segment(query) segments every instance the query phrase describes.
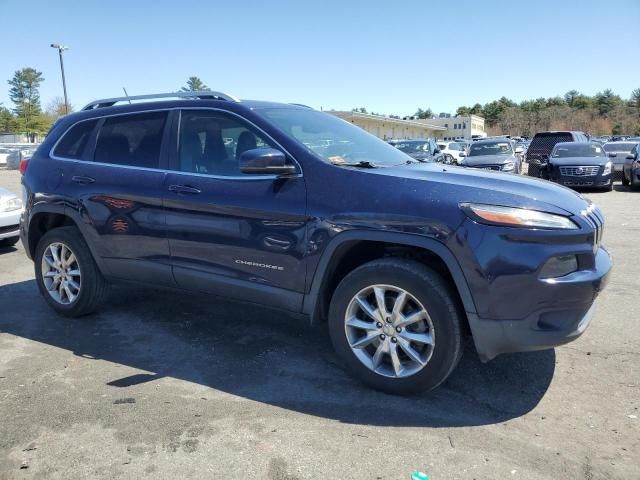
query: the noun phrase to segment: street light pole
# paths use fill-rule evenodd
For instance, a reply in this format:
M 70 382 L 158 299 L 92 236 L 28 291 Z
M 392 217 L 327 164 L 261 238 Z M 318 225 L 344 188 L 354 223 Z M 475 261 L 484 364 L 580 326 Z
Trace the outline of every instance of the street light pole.
M 62 79 L 64 95 L 65 107 L 65 113 L 68 114 L 69 112 L 69 107 L 67 95 L 65 75 L 63 61 L 63 57 L 62 52 L 68 49 L 68 47 L 58 44 L 51 44 L 50 47 L 58 49 L 60 64 Z

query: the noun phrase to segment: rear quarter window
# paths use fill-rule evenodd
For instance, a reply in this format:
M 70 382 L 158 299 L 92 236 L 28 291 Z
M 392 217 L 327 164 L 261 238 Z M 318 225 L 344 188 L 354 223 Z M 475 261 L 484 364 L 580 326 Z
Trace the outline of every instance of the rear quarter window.
M 65 133 L 57 144 L 53 152 L 54 156 L 63 158 L 88 160 L 85 157 L 87 144 L 99 120 L 95 119 L 80 122 L 75 125 Z

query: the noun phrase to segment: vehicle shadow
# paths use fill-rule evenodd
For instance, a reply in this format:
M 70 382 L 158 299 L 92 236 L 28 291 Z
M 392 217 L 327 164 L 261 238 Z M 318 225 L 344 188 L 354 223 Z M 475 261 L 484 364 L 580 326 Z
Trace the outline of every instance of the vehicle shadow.
M 16 246 L 4 247 L 0 246 L 0 255 L 1 255 L 14 252 L 18 250 Z
M 0 286 L 0 331 L 67 350 L 79 356 L 106 360 L 147 372 L 110 380 L 106 385 L 121 389 L 166 377 L 192 382 L 253 400 L 303 413 L 337 420 L 344 423 L 382 426 L 437 427 L 472 426 L 498 423 L 526 414 L 537 405 L 549 387 L 555 368 L 554 350 L 514 355 L 504 355 L 487 364 L 481 364 L 472 346 L 468 347 L 458 368 L 444 384 L 431 393 L 410 397 L 397 397 L 373 391 L 347 376 L 336 363 L 325 324 L 311 328 L 303 321 L 285 314 L 250 305 L 224 301 L 214 297 L 122 286 L 114 287 L 107 305 L 101 313 L 79 319 L 65 319 L 53 313 L 38 294 L 34 280 Z

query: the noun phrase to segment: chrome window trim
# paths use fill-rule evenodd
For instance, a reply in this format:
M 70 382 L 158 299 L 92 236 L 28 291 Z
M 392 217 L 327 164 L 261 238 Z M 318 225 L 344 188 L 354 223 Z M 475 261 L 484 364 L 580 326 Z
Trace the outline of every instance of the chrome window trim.
M 106 115 L 99 115 L 89 118 L 80 120 L 70 125 L 58 139 L 50 150 L 48 156 L 52 159 L 62 161 L 105 166 L 137 170 L 192 175 L 210 178 L 222 179 L 245 180 L 259 180 L 285 178 L 298 178 L 303 177 L 302 168 L 299 162 L 277 141 L 262 129 L 249 120 L 238 114 L 227 110 L 211 107 L 181 107 L 176 107 L 156 109 L 151 109 L 132 112 L 115 113 Z M 57 156 L 53 153 L 58 145 L 67 133 L 78 124 L 84 122 L 98 120 L 118 116 L 158 112 L 170 112 L 177 110 L 206 110 L 225 113 L 234 116 L 250 125 L 272 142 L 279 148 L 294 162 L 299 171 L 294 175 L 278 176 L 280 175 L 268 175 L 250 174 L 239 176 L 227 176 L 193 172 L 184 172 L 177 170 L 132 166 L 134 165 L 123 165 L 62 157 Z M 175 132 L 179 137 L 180 122 Z M 179 145 L 178 141 L 175 145 Z

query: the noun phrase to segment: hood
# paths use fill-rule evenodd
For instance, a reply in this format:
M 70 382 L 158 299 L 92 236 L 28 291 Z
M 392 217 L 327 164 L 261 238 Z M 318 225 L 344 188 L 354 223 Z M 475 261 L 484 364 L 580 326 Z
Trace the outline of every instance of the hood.
M 609 162 L 611 159 L 607 157 L 564 157 L 562 158 L 550 158 L 548 162 L 549 164 L 559 166 L 602 166 Z
M 417 183 L 408 183 L 401 188 L 421 189 L 417 182 L 423 181 L 427 195 L 433 198 L 452 198 L 459 202 L 471 202 L 533 209 L 553 213 L 578 215 L 590 204 L 580 194 L 566 187 L 544 180 L 532 177 L 451 166 L 443 166 L 439 164 L 413 164 L 408 166 L 373 169 L 366 172 L 388 176 L 400 177 Z
M 468 156 L 464 158 L 463 164 L 470 166 L 485 165 L 501 165 L 506 163 L 510 161 L 515 161 L 515 157 L 511 154 L 504 155 L 488 155 L 472 156 Z

